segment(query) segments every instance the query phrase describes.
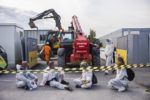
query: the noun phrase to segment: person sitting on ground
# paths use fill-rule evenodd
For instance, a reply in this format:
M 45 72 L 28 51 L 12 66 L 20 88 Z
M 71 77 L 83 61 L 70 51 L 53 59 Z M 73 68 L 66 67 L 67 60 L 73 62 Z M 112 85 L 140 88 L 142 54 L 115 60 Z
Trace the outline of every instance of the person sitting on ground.
M 115 78 L 110 80 L 108 83 L 108 87 L 113 88 L 111 89 L 116 89 L 120 92 L 122 92 L 126 90 L 127 90 L 128 86 L 128 77 L 127 72 L 125 68 L 124 69 L 120 68 L 122 67 L 120 66 L 125 64 L 123 58 L 122 57 L 118 57 L 117 61 L 117 65 L 118 67 L 116 71 L 116 77 Z
M 28 67 L 27 62 L 28 61 L 22 61 L 22 64 L 18 64 L 17 63 L 16 68 L 18 72 L 16 75 L 16 86 L 19 88 L 23 88 L 27 90 L 32 90 L 36 88 L 37 88 L 37 83 L 38 79 L 36 75 L 35 77 L 35 75 L 31 73 L 26 71 Z
M 85 61 L 82 61 L 80 65 L 81 68 L 83 68 L 81 77 L 73 80 L 76 86 L 76 88 L 91 88 L 93 84 L 92 83 L 92 79 L 93 73 L 91 67 L 89 66 L 88 65 Z
M 64 72 L 61 67 L 55 68 L 54 66 L 54 62 L 49 62 L 48 67 L 44 70 L 45 74 L 44 72 L 43 77 L 41 84 L 40 82 L 40 86 L 42 86 L 49 85 L 49 86 L 64 90 L 64 89 L 70 91 L 74 90 L 69 86 L 69 82 L 66 82 L 64 79 Z

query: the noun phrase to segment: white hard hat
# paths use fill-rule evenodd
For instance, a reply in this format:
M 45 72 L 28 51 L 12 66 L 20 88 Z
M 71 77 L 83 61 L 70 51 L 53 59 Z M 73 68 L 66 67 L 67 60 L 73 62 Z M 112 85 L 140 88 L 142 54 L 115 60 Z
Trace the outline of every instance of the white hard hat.
M 49 42 L 46 42 L 46 44 L 49 44 Z
M 113 43 L 111 38 L 105 40 L 107 41 L 105 42 L 109 43 Z

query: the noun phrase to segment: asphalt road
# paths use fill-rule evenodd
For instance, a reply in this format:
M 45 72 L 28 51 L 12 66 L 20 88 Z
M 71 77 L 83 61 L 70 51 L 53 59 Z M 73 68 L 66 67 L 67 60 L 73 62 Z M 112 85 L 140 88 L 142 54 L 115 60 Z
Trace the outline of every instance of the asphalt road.
M 124 92 L 121 93 L 115 90 L 112 90 L 107 87 L 107 82 L 112 78 L 116 76 L 111 74 L 110 75 L 104 76 L 104 73 L 102 72 L 96 72 L 96 75 L 98 79 L 98 84 L 92 87 L 94 88 L 90 89 L 79 89 L 75 88 L 75 84 L 71 81 L 75 78 L 81 77 L 80 76 L 81 73 L 66 73 L 66 80 L 70 82 L 74 90 L 75 91 L 71 92 L 64 90 L 58 90 L 58 89 L 47 86 L 43 87 L 38 87 L 38 89 L 33 91 L 27 91 L 22 89 L 16 88 L 15 81 L 15 75 L 5 74 L 6 75 L 2 74 L 0 76 L 0 100 L 150 100 L 150 94 L 146 92 L 145 93 L 145 88 L 138 85 L 133 81 L 131 82 L 129 82 L 129 87 L 128 91 Z M 43 69 L 44 67 L 43 65 L 39 65 L 35 67 L 33 68 L 35 69 Z M 38 76 L 39 80 L 39 84 L 42 79 L 42 75 L 40 74 L 35 74 Z M 136 74 L 140 75 L 141 69 L 137 69 Z M 104 65 L 105 62 L 102 59 L 101 63 Z M 42 62 L 40 63 L 44 63 L 46 62 Z M 57 66 L 56 62 L 55 63 Z
M 144 88 L 139 86 L 133 82 L 130 82 L 128 91 L 122 93 L 118 93 L 120 92 L 114 90 L 110 90 L 107 86 L 107 82 L 112 78 L 115 76 L 113 75 L 104 76 L 104 73 L 102 72 L 97 72 L 96 74 L 98 78 L 98 84 L 96 85 L 91 89 L 76 89 L 72 81 L 74 78 L 78 78 L 80 75 L 80 73 L 70 73 L 66 74 L 66 80 L 70 82 L 74 90 L 75 91 L 71 92 L 64 90 L 58 90 L 58 89 L 47 86 L 45 87 L 38 87 L 38 89 L 33 91 L 28 91 L 21 89 L 16 88 L 15 83 L 15 75 L 0 75 L 0 100 L 150 100 L 149 95 L 150 94 L 146 93 Z M 42 77 L 41 73 L 36 75 L 39 77 L 39 82 L 41 81 Z

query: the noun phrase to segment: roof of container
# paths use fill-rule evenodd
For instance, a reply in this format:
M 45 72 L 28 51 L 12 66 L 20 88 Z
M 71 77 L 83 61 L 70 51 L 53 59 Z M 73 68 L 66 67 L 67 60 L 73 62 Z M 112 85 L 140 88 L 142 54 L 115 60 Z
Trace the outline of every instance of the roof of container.
M 100 37 L 100 39 L 101 39 L 105 38 L 103 39 L 110 37 L 111 36 L 115 36 L 116 34 L 117 33 L 122 34 L 123 31 L 137 31 L 146 32 L 150 32 L 150 28 L 122 28 L 117 30 L 116 30 L 110 33 Z M 120 31 L 120 32 L 119 33 L 119 31 Z
M 150 31 L 150 28 L 122 28 L 123 31 Z
M 23 29 L 23 28 L 15 23 L 0 23 L 0 26 L 13 26 Z
M 25 29 L 25 31 L 46 31 L 50 31 L 50 29 L 39 29 L 37 30 L 37 28 L 32 28 L 34 29 Z

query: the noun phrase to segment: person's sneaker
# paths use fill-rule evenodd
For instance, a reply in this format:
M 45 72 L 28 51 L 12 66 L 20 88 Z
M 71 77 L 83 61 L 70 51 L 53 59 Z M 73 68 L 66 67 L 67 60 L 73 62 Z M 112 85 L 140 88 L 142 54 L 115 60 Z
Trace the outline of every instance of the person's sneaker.
M 65 85 L 69 85 L 69 82 L 67 82 L 64 80 L 62 80 L 61 83 Z
M 118 89 L 118 92 L 123 92 L 127 89 L 124 87 L 122 87 Z
M 65 89 L 71 92 L 72 91 L 74 90 L 70 87 L 65 87 Z
M 77 88 L 81 88 L 81 86 L 79 85 L 74 86 Z

